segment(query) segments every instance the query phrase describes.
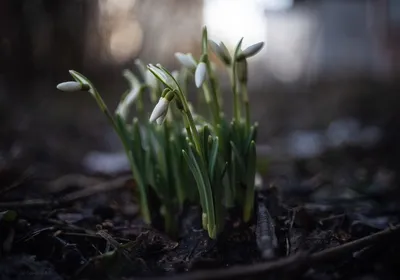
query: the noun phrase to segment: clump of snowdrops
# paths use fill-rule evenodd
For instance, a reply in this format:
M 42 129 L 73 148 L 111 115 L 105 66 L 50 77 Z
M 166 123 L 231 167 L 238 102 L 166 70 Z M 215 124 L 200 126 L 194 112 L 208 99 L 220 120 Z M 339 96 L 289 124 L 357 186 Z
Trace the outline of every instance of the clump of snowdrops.
M 176 235 L 178 227 L 178 214 L 183 208 L 185 202 L 200 204 L 202 211 L 202 225 L 212 239 L 216 238 L 223 229 L 226 211 L 235 206 L 239 206 L 242 211 L 243 222 L 249 222 L 253 216 L 255 193 L 257 123 L 251 124 L 247 84 L 248 79 L 247 60 L 262 49 L 263 43 L 258 43 L 242 50 L 242 37 L 231 54 L 222 42 L 217 43 L 208 39 L 207 30 L 204 26 L 202 34 L 202 53 L 199 59 L 195 59 L 192 54 L 175 53 L 176 57 L 182 66 L 180 70 L 171 72 L 161 65 L 150 64 L 146 67 L 139 59 L 134 62 L 142 77 L 136 77 L 131 70 L 124 70 L 123 74 L 130 86 L 114 112 L 110 111 L 96 88 L 85 76 L 73 70 L 69 71 L 74 80 L 56 85 L 59 90 L 70 92 L 79 91 L 87 91 L 92 95 L 118 135 L 122 143 L 129 161 L 133 177 L 139 189 L 141 215 L 146 223 L 151 224 L 154 218 L 161 215 L 164 221 L 164 230 L 171 235 Z M 227 118 L 222 109 L 222 96 L 214 66 L 209 59 L 210 49 L 221 60 L 229 74 L 233 99 L 233 118 Z M 188 100 L 187 87 L 193 79 L 198 90 L 197 94 L 202 94 L 209 113 L 204 116 L 197 115 Z M 144 97 L 148 97 L 154 106 L 153 112 L 146 112 L 144 108 Z M 153 206 L 150 193 L 155 193 L 161 203 L 161 207 Z M 132 118 L 133 107 L 137 108 Z

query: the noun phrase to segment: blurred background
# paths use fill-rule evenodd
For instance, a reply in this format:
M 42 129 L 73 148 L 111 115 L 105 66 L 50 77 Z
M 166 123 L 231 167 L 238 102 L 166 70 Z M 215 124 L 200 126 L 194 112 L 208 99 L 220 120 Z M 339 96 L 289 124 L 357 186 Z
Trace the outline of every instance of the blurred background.
M 281 178 L 288 186 L 293 178 L 310 178 L 319 184 L 329 176 L 352 184 L 358 180 L 366 180 L 382 187 L 393 187 L 397 181 L 400 134 L 399 88 L 400 60 L 400 1 L 392 0 L 164 0 L 0 0 L 0 169 L 14 162 L 25 167 L 34 166 L 37 174 L 44 177 L 71 172 L 113 172 L 126 168 L 118 139 L 90 95 L 83 93 L 63 93 L 56 90 L 56 84 L 70 79 L 68 70 L 73 69 L 83 73 L 93 81 L 113 111 L 128 85 L 120 73 L 126 68 L 132 69 L 134 59 L 139 58 L 145 63 L 160 63 L 172 70 L 178 67 L 174 52 L 192 52 L 197 58 L 200 53 L 201 28 L 206 25 L 211 39 L 224 41 L 230 50 L 244 36 L 244 47 L 260 41 L 265 41 L 265 48 L 249 61 L 249 87 L 253 121 L 259 121 L 259 154 L 269 160 L 268 178 Z M 222 65 L 218 64 L 226 98 L 225 104 L 230 105 L 229 85 Z

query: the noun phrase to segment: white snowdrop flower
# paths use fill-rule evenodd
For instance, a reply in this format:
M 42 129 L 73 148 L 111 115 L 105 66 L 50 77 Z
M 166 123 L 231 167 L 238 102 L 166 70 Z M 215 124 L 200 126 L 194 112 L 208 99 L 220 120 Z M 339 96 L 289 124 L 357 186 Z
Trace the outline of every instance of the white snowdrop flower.
M 152 122 L 156 121 L 158 125 L 159 124 L 162 124 L 164 121 L 166 117 L 168 110 L 170 101 L 163 97 L 161 97 L 155 107 L 152 113 L 151 114 L 149 121 Z
M 199 88 L 200 88 L 204 82 L 206 77 L 207 72 L 206 65 L 204 62 L 200 62 L 202 63 L 199 63 L 196 69 L 195 74 L 195 83 L 198 89 Z
M 90 89 L 89 85 L 88 85 L 73 81 L 67 81 L 69 82 L 64 82 L 57 85 L 57 89 L 66 92 L 74 92 L 83 90 L 87 90 L 86 91 Z
M 255 44 L 254 44 L 248 47 L 240 53 L 237 59 L 239 60 L 253 56 L 257 53 L 263 48 L 264 44 L 264 42 L 260 42 Z

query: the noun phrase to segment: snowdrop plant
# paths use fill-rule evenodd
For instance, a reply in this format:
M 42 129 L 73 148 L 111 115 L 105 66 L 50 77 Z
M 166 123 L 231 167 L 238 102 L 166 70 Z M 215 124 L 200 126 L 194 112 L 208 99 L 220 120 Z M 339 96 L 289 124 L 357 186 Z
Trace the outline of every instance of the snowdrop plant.
M 174 236 L 177 232 L 177 215 L 183 208 L 185 200 L 200 204 L 202 212 L 202 225 L 211 238 L 216 238 L 223 229 L 226 210 L 236 205 L 243 209 L 243 219 L 246 223 L 251 219 L 254 206 L 254 189 L 256 162 L 256 153 L 255 144 L 257 132 L 257 124 L 251 124 L 247 85 L 247 59 L 256 54 L 263 46 L 262 42 L 241 50 L 242 39 L 231 54 L 223 43 L 216 43 L 208 39 L 207 31 L 205 27 L 202 33 L 202 53 L 198 60 L 192 54 L 176 53 L 175 57 L 183 67 L 178 71 L 170 71 L 158 63 L 145 66 L 139 59 L 134 62 L 140 73 L 141 81 L 129 69 L 122 72 L 129 84 L 129 89 L 123 95 L 114 113 L 111 113 L 93 84 L 81 74 L 71 69 L 70 73 L 75 80 L 58 84 L 57 89 L 68 92 L 87 91 L 92 95 L 118 135 L 124 147 L 134 178 L 139 190 L 141 213 L 145 222 L 151 224 L 158 215 L 164 217 L 164 230 Z M 209 58 L 209 47 L 225 65 L 230 77 L 233 96 L 233 119 L 227 118 L 222 110 L 222 96 L 214 66 Z M 195 113 L 187 97 L 188 84 L 192 80 L 203 96 L 210 115 L 204 116 Z M 145 112 L 143 99 L 146 93 L 154 107 L 152 112 Z M 162 206 L 153 203 L 152 193 L 155 193 Z M 135 104 L 137 115 L 131 118 L 131 111 Z M 197 188 L 191 188 L 194 182 Z
M 205 27 L 202 34 L 202 53 L 198 64 L 195 69 L 195 83 L 197 87 L 202 89 L 205 97 L 206 103 L 209 107 L 213 124 L 213 129 L 218 137 L 220 142 L 219 149 L 219 155 L 227 165 L 228 180 L 225 180 L 221 183 L 224 190 L 223 200 L 226 207 L 231 207 L 238 204 L 243 208 L 243 219 L 246 223 L 251 219 L 254 206 L 254 184 L 256 160 L 256 149 L 255 144 L 257 133 L 257 123 L 251 125 L 249 102 L 247 86 L 248 78 L 247 59 L 253 56 L 261 50 L 264 44 L 263 42 L 254 44 L 243 50 L 241 49 L 243 37 L 238 43 L 235 48 L 233 53 L 230 53 L 223 42 L 216 43 L 216 42 L 208 39 L 207 30 Z M 208 48 L 210 48 L 226 67 L 230 78 L 232 88 L 233 100 L 233 120 L 226 118 L 221 108 L 222 99 L 215 72 L 209 59 Z M 182 56 L 176 58 L 182 63 L 182 65 L 189 68 L 189 64 L 183 62 Z
M 186 145 L 185 135 L 181 133 L 180 127 L 175 127 L 165 121 L 169 105 L 174 96 L 165 89 L 161 94 L 155 112 L 149 119 L 157 121 L 157 125 L 147 121 L 147 116 L 141 123 L 138 117 L 129 120 L 129 114 L 133 105 L 136 104 L 136 110 L 139 116 L 144 114 L 143 101 L 143 94 L 148 88 L 152 99 L 151 95 L 156 95 L 161 90 L 157 79 L 152 79 L 152 75 L 145 67 L 140 71 L 146 83 L 141 83 L 137 77 L 129 70 L 124 70 L 123 75 L 128 81 L 130 88 L 123 96 L 118 105 L 114 114 L 111 113 L 97 90 L 91 82 L 81 74 L 71 69 L 70 73 L 75 80 L 61 83 L 56 87 L 60 90 L 69 92 L 78 91 L 88 91 L 92 95 L 120 138 L 128 158 L 132 173 L 139 191 L 140 210 L 145 223 L 150 224 L 154 222 L 154 218 L 161 215 L 164 219 L 164 230 L 171 235 L 175 236 L 178 228 L 176 215 L 183 206 L 185 200 L 194 200 L 196 196 L 184 187 L 192 184 L 193 178 L 190 173 L 181 151 Z M 161 207 L 157 208 L 157 204 L 152 201 L 152 193 L 156 194 L 158 199 L 161 203 Z M 141 61 L 136 61 L 136 65 L 142 65 Z

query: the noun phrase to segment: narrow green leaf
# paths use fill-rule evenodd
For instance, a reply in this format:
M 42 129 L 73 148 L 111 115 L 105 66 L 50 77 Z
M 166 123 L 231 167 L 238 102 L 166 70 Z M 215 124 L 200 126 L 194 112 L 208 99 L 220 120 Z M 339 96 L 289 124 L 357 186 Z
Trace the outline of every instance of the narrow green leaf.
M 255 193 L 254 187 L 255 183 L 256 165 L 256 146 L 254 141 L 252 141 L 250 145 L 249 154 L 247 164 L 248 162 L 247 168 L 246 189 L 245 200 L 243 218 L 245 222 L 247 222 L 251 219 L 254 206 L 254 191 Z
M 230 163 L 228 171 L 229 173 L 230 191 L 229 189 L 232 199 L 232 204 L 233 204 L 236 197 L 236 189 L 237 184 L 236 179 L 236 165 L 235 156 L 231 147 L 230 158 Z
M 131 168 L 133 175 L 133 177 L 138 185 L 140 197 L 140 206 L 142 215 L 144 220 L 147 224 L 151 224 L 151 217 L 149 205 L 148 200 L 148 193 L 147 184 L 144 180 L 136 162 L 133 154 L 132 153 L 132 144 L 130 140 L 129 133 L 126 128 L 125 124 L 121 118 L 118 114 L 116 117 L 116 129 L 120 137 L 126 152 Z
M 208 142 L 209 136 L 211 135 L 210 130 L 207 124 L 203 127 L 202 136 L 202 151 L 204 151 L 204 158 L 207 159 L 208 159 L 209 155 Z
M 217 160 L 218 150 L 219 145 L 219 141 L 218 137 L 214 137 L 212 140 L 212 146 L 210 151 L 209 162 L 209 172 L 211 179 L 212 182 L 215 172 L 215 168 Z
M 246 143 L 246 148 L 245 146 L 246 151 L 246 155 L 247 155 L 250 148 L 250 145 L 252 141 L 256 141 L 258 129 L 258 123 L 255 123 L 252 127 L 251 125 L 250 131 L 247 138 Z
M 189 155 L 185 150 L 182 150 L 183 155 L 193 175 L 197 185 L 200 198 L 200 201 L 203 212 L 206 212 L 207 210 L 205 194 L 205 186 L 203 178 L 201 173 L 197 165 L 194 157 L 190 156 Z
M 127 129 L 126 124 L 122 118 L 120 118 L 122 117 L 118 115 L 115 117 L 117 130 L 121 138 L 121 141 L 125 144 L 126 144 L 127 149 L 131 152 L 133 147 L 132 148 L 132 144 L 131 139 L 129 135 L 130 135 Z
M 227 172 L 229 164 L 227 163 L 229 162 L 225 162 L 224 166 L 221 173 L 221 180 L 223 180 Z
M 216 229 L 217 227 L 216 222 L 215 209 L 214 202 L 215 200 L 210 180 L 209 181 L 208 171 L 205 165 L 205 163 L 201 157 L 197 152 L 193 144 L 189 143 L 189 156 L 193 158 L 196 168 L 200 174 L 203 183 L 202 186 L 204 189 L 205 195 L 205 199 L 206 211 L 209 223 L 208 224 L 208 230 L 210 238 L 215 238 L 214 234 L 216 233 Z
M 133 157 L 135 157 L 135 159 L 137 163 L 141 163 L 144 162 L 144 151 L 142 147 L 142 139 L 141 135 L 139 122 L 137 118 L 134 118 L 133 123 L 132 130 L 133 138 L 131 142 L 132 143 Z M 146 165 L 140 164 L 139 167 L 141 171 L 142 174 L 145 174 L 145 169 Z
M 230 142 L 232 150 L 233 153 L 235 157 L 238 164 L 240 174 L 245 174 L 245 169 L 246 171 L 245 165 L 243 161 L 243 159 L 236 146 L 231 140 Z
M 170 144 L 172 155 L 174 155 L 174 157 L 171 161 L 172 165 L 172 171 L 174 179 L 174 184 L 180 208 L 182 209 L 184 201 L 186 200 L 186 194 L 185 190 L 189 185 L 185 185 L 186 174 L 185 173 L 185 167 L 182 163 L 182 159 L 183 155 L 181 154 L 179 149 L 178 142 L 174 137 L 170 137 Z

